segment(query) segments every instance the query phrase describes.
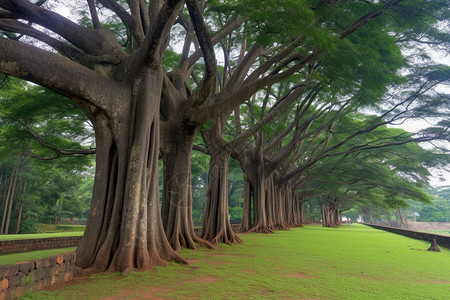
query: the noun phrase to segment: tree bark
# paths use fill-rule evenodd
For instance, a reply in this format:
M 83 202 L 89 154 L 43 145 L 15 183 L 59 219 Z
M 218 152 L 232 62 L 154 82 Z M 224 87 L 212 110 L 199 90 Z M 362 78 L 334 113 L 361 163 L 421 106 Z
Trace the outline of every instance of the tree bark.
M 212 244 L 201 238 L 195 235 L 192 217 L 192 197 L 191 174 L 191 154 L 195 136 L 198 129 L 174 123 L 166 124 L 163 142 L 164 144 L 161 149 L 164 167 L 163 184 L 162 209 L 162 217 L 165 231 L 170 244 L 175 251 L 179 251 L 183 248 L 196 249 L 195 243 L 211 248 L 214 248 Z
M 234 153 L 239 161 L 244 174 L 244 186 L 245 192 L 244 202 L 243 221 L 240 230 L 242 232 L 272 233 L 273 231 L 269 228 L 268 224 L 266 208 L 266 194 L 265 185 L 264 166 L 262 146 L 262 137 L 258 137 L 258 143 L 255 145 L 248 145 L 243 149 L 234 149 Z M 252 219 L 248 218 L 251 214 L 253 211 Z M 250 227 L 247 231 L 246 228 L 250 223 Z
M 203 137 L 207 147 L 207 151 L 210 155 L 210 164 L 208 176 L 208 182 L 205 205 L 202 232 L 201 237 L 215 244 L 220 243 L 232 244 L 235 243 L 242 243 L 242 241 L 232 229 L 230 224 L 228 204 L 228 163 L 231 153 L 227 148 L 226 143 L 221 139 L 220 134 L 222 133 L 220 120 L 216 120 L 216 122 L 209 131 L 203 132 Z
M 174 252 L 165 236 L 159 208 L 158 167 L 159 141 L 159 105 L 162 86 L 162 68 L 151 69 L 143 67 L 136 77 L 131 101 L 123 101 L 132 105 L 128 110 L 121 108 L 115 119 L 110 119 L 103 113 L 90 114 L 96 133 L 97 152 L 95 181 L 93 191 L 93 197 L 85 233 L 77 248 L 77 267 L 84 269 L 84 273 L 111 271 L 129 272 L 135 269 L 147 269 L 157 265 L 165 265 L 167 260 L 174 260 L 178 262 L 187 262 Z
M 240 228 L 239 229 L 240 232 L 248 232 L 252 226 L 253 224 L 252 211 L 252 207 L 251 203 L 253 196 L 253 192 L 251 186 L 250 179 L 249 179 L 247 174 L 245 172 L 243 175 L 244 185 L 243 214 Z

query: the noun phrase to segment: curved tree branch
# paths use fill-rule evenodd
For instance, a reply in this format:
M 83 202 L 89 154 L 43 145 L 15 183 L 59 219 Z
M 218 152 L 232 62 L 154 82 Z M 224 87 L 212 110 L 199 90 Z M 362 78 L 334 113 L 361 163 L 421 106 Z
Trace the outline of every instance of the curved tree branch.
M 24 0 L 0 0 L 0 7 L 12 13 L 20 18 L 42 26 L 58 34 L 77 47 L 86 53 L 92 55 L 101 55 L 114 53 L 120 57 L 124 57 L 125 53 L 120 46 L 112 33 L 105 29 L 92 29 L 81 26 L 54 12 L 47 10 L 28 1 Z
M 186 3 L 193 26 L 202 51 L 205 64 L 205 75 L 193 98 L 194 105 L 200 105 L 205 102 L 207 98 L 211 95 L 215 86 L 217 63 L 212 42 L 197 1 L 195 0 L 187 0 Z
M 94 28 L 97 29 L 99 29 L 101 26 L 100 22 L 95 5 L 94 0 L 87 0 L 88 5 L 89 7 L 90 13 Z
M 123 23 L 127 28 L 130 32 L 138 44 L 140 44 L 144 39 L 144 37 L 143 32 L 138 30 L 138 27 L 135 21 L 127 11 L 119 4 L 114 0 L 99 0 L 99 2 L 112 11 L 117 14 L 117 16 L 121 19 Z
M 87 101 L 107 113 L 111 113 L 114 109 L 114 107 L 123 106 L 122 99 L 127 99 L 131 93 L 131 87 L 120 84 L 60 55 L 43 50 L 30 45 L 25 44 L 4 38 L 0 38 L 0 71 L 6 74 L 30 81 L 53 90 L 61 94 L 70 98 L 79 98 Z M 102 87 L 102 91 L 90 88 L 93 84 Z

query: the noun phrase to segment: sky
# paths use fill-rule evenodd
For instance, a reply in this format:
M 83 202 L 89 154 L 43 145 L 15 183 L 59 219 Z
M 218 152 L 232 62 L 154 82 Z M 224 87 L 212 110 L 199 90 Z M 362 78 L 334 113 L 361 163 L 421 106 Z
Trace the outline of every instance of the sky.
M 444 186 L 450 186 L 450 164 L 446 170 L 429 169 L 432 176 L 430 179 L 430 184 L 435 187 Z M 408 120 L 402 124 L 394 127 L 398 127 L 403 129 L 409 132 L 415 132 L 428 127 L 433 126 L 433 120 Z M 430 47 L 428 52 L 430 56 L 437 63 L 445 65 L 450 66 L 450 53 L 443 51 L 439 51 Z M 431 149 L 436 148 L 436 146 L 444 148 L 450 150 L 450 141 L 444 142 L 435 141 L 432 143 L 422 143 L 419 145 L 426 149 Z M 446 83 L 448 85 L 439 87 L 439 91 L 450 93 L 450 83 Z M 450 110 L 450 103 L 448 103 L 449 108 Z

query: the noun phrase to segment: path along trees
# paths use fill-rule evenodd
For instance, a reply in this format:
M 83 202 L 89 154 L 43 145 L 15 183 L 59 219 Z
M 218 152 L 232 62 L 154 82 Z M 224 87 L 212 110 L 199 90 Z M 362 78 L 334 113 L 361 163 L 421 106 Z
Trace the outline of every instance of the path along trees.
M 389 53 L 393 50 L 380 47 L 387 40 L 389 47 L 395 47 L 394 32 L 407 41 L 446 13 L 446 1 L 423 2 L 394 0 L 383 2 L 263 1 L 218 2 L 180 1 L 118 1 L 106 0 L 82 2 L 90 13 L 90 20 L 81 25 L 59 15 L 47 1 L 3 0 L 0 4 L 0 72 L 28 80 L 49 88 L 71 99 L 83 109 L 94 126 L 96 138 L 96 171 L 91 208 L 86 232 L 77 250 L 77 266 L 92 272 L 108 270 L 125 272 L 163 264 L 168 260 L 184 261 L 175 251 L 184 247 L 195 248 L 195 242 L 208 245 L 206 241 L 194 236 L 192 220 L 192 196 L 190 186 L 190 157 L 195 136 L 206 121 L 226 117 L 241 104 L 264 89 L 297 75 L 296 90 L 306 91 L 314 86 L 313 75 L 330 87 L 330 81 L 341 86 L 341 74 L 347 74 L 345 83 L 354 82 L 335 94 L 344 97 L 348 94 L 357 94 L 369 102 L 383 90 L 385 79 L 395 77 Z M 163 62 L 177 33 L 182 34 L 183 46 L 177 64 L 164 68 Z M 160 215 L 158 185 L 158 158 L 160 150 L 164 165 L 164 188 Z M 225 40 L 229 43 L 226 60 L 230 63 L 218 68 L 215 47 Z M 367 37 L 372 56 L 358 57 L 356 49 L 364 44 Z M 113 33 L 102 23 L 102 16 L 115 17 L 117 28 Z M 376 67 L 381 59 L 382 68 L 358 68 L 363 61 Z M 232 63 L 232 53 L 242 53 L 242 59 Z M 265 141 L 260 135 L 256 140 L 259 151 Z M 360 84 L 367 85 L 370 89 L 355 89 Z M 335 64 L 327 65 L 339 54 Z M 263 189 L 256 188 L 257 193 L 263 193 Z

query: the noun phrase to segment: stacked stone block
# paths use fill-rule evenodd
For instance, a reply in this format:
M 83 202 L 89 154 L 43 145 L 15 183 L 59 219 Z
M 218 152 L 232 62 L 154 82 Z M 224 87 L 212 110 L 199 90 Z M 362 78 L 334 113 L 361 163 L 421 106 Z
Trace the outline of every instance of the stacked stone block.
M 68 253 L 35 260 L 8 265 L 0 266 L 0 300 L 5 300 L 14 299 L 22 294 L 27 290 L 38 290 L 64 283 L 72 280 L 73 276 L 73 269 L 76 257 L 75 252 L 68 252 Z

